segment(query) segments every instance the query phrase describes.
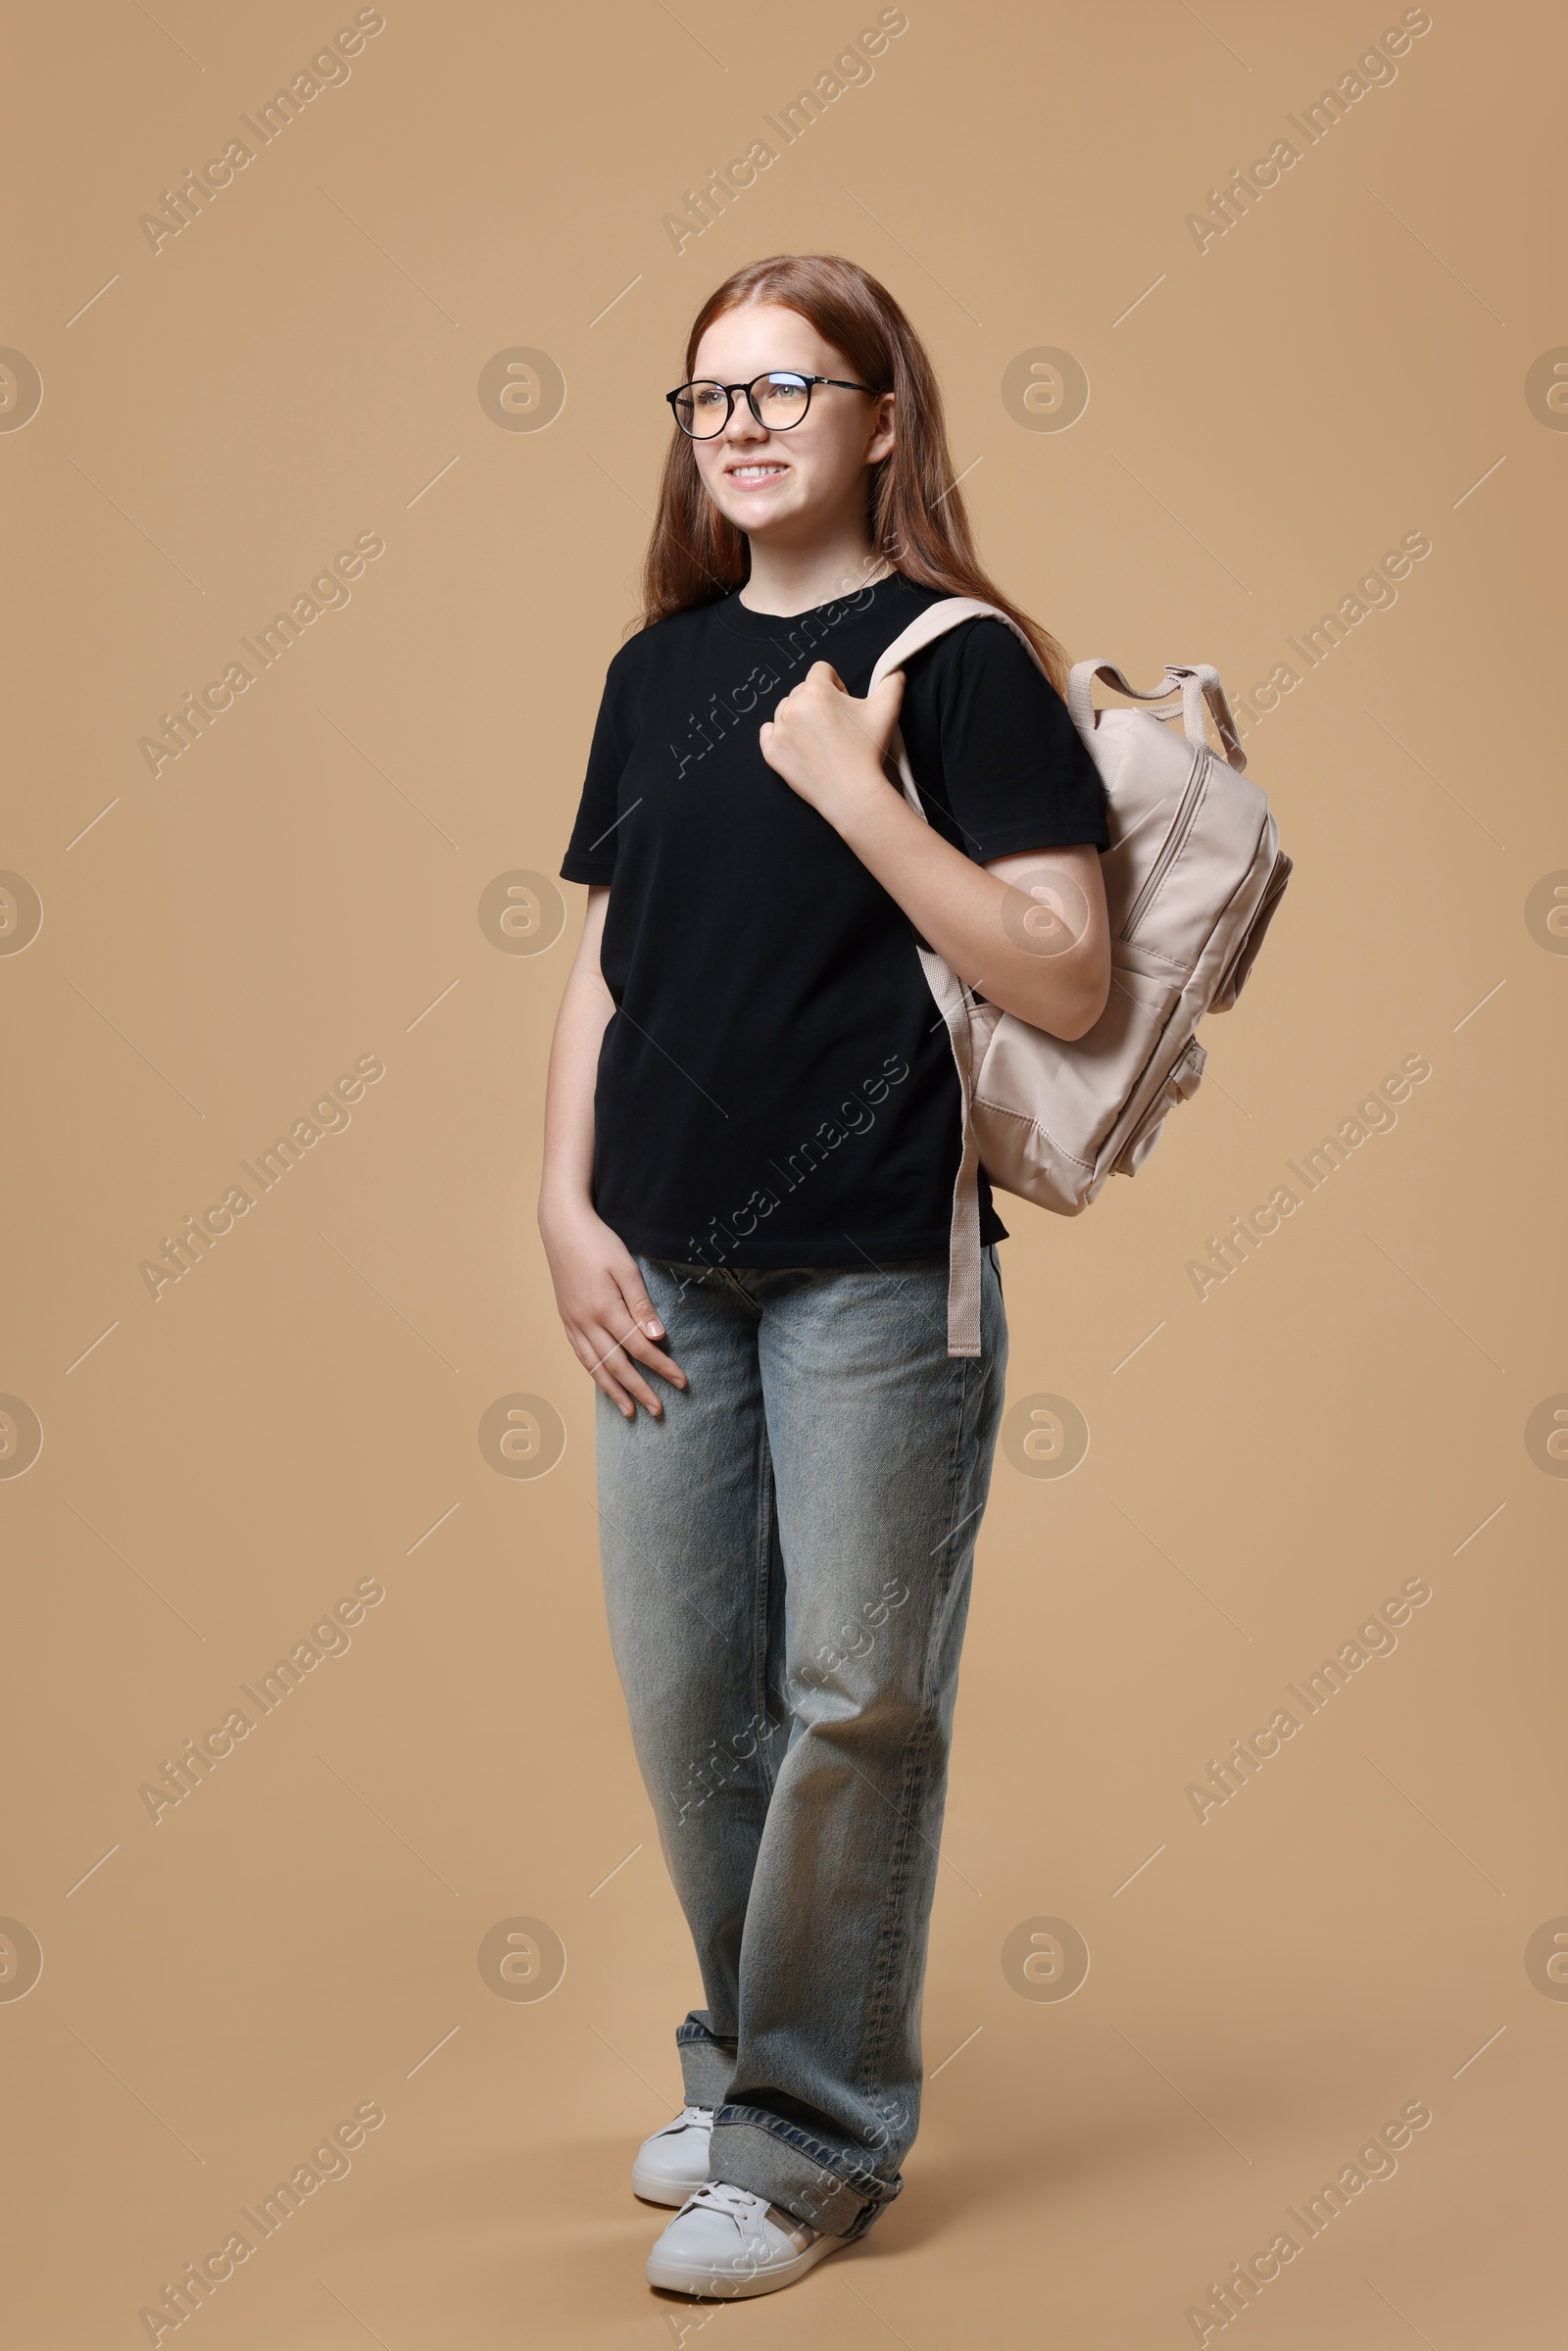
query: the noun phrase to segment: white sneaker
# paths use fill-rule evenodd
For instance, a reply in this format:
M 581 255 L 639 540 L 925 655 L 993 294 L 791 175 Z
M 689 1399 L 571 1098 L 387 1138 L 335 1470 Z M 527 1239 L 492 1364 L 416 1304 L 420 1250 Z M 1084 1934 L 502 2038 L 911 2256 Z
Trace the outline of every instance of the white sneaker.
M 714 2117 L 714 2108 L 688 2103 L 674 2120 L 643 2142 L 632 2167 L 632 2183 L 635 2194 L 646 2201 L 666 2206 L 680 2206 L 707 2180 L 710 2132 Z
M 689 2198 L 654 2246 L 646 2265 L 649 2284 L 701 2297 L 737 2298 L 769 2292 L 795 2281 L 821 2259 L 849 2240 L 820 2232 L 763 2197 L 725 2182 L 707 2181 Z

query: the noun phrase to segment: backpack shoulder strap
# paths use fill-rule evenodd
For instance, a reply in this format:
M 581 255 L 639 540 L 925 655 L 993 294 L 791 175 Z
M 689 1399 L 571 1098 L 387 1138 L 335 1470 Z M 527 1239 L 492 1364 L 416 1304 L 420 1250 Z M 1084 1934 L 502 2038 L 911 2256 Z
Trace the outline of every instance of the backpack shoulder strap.
M 920 961 L 928 986 L 949 1033 L 959 1089 L 962 1145 L 955 1183 L 949 1244 L 949 1354 L 976 1358 L 981 1354 L 981 1254 L 978 1201 L 978 1146 L 971 1111 L 975 1072 L 971 992 L 941 956 L 917 940 Z M 1010 627 L 1038 662 L 1034 648 L 1008 614 L 977 599 L 952 597 L 933 604 L 887 647 L 875 665 L 868 692 L 926 646 L 970 618 L 993 617 Z M 918 815 L 925 816 L 901 731 L 895 726 L 889 744 L 889 759 L 896 763 L 905 797 Z
M 993 617 L 1013 631 L 1038 666 L 1038 655 L 1025 634 L 1005 612 L 977 599 L 951 597 L 932 605 L 892 641 L 876 661 L 867 689 L 869 695 L 892 670 L 903 667 L 919 651 L 973 617 Z M 888 757 L 898 767 L 902 789 L 909 806 L 924 818 L 925 814 L 908 761 L 901 730 L 896 725 L 888 747 Z
M 1039 659 L 1025 634 L 1005 612 L 977 599 L 949 596 L 926 609 L 884 651 L 875 664 L 867 691 L 873 691 L 893 668 L 901 667 L 919 651 L 970 618 L 988 616 L 999 620 L 1011 629 L 1037 663 Z

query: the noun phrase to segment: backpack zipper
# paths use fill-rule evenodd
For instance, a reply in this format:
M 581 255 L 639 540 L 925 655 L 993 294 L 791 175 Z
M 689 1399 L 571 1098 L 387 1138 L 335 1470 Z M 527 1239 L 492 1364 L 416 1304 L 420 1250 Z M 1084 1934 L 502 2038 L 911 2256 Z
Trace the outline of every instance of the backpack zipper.
M 1184 845 L 1206 782 L 1207 750 L 1204 746 L 1197 754 L 1192 771 L 1166 841 L 1119 934 L 1123 941 L 1129 941 Z

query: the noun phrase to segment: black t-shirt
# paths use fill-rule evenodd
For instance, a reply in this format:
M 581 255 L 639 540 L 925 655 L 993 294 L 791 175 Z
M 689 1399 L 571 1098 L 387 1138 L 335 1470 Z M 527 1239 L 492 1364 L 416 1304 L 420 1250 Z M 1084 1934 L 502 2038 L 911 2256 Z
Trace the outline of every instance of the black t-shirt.
M 948 1034 L 922 974 L 910 920 L 827 822 L 765 763 L 758 729 L 817 659 L 830 661 L 852 695 L 864 696 L 877 656 L 939 593 L 896 577 L 791 618 L 751 612 L 735 594 L 641 630 L 612 660 L 563 878 L 611 888 L 601 969 L 617 1008 L 605 1031 L 595 1095 L 595 1207 L 634 1253 L 683 1262 L 761 1267 L 945 1257 L 960 1149 L 958 1085 Z M 961 624 L 910 661 L 900 723 L 929 820 L 977 862 L 1035 848 L 1108 843 L 1100 776 L 1057 695 L 1009 629 L 985 617 Z M 982 1240 L 1006 1238 L 981 1174 Z

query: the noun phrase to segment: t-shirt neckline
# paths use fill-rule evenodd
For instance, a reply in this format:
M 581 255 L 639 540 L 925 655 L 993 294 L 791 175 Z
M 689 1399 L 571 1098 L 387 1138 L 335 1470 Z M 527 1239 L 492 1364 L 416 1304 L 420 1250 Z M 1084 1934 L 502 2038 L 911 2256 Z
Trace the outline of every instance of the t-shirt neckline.
M 716 618 L 739 634 L 772 636 L 783 635 L 825 613 L 851 611 L 860 616 L 878 610 L 898 589 L 910 585 L 903 575 L 895 572 L 863 589 L 855 590 L 799 612 L 787 615 L 759 612 L 741 602 L 739 589 L 732 591 L 713 608 Z

